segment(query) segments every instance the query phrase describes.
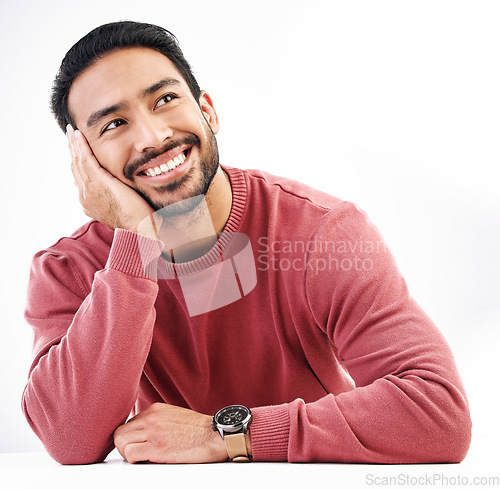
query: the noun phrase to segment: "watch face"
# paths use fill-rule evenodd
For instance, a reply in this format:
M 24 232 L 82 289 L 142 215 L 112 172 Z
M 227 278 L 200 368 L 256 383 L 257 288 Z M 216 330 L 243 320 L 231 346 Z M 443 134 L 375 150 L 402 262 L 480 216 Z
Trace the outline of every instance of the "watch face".
M 233 405 L 222 409 L 217 413 L 216 418 L 217 423 L 221 425 L 228 426 L 232 426 L 241 424 L 247 421 L 250 416 L 250 412 L 248 408 L 238 405 Z

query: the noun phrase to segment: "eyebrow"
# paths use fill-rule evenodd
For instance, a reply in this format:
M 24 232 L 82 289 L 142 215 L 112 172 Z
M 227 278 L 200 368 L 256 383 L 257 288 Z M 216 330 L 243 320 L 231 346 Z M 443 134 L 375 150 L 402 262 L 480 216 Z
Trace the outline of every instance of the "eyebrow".
M 147 88 L 140 94 L 144 97 L 151 95 L 157 91 L 163 88 L 172 86 L 179 87 L 181 84 L 181 82 L 175 78 L 167 77 L 153 84 Z
M 87 121 L 87 127 L 90 128 L 94 126 L 102 119 L 113 113 L 123 110 L 128 106 L 123 102 L 116 104 L 97 110 L 91 114 Z M 167 77 L 155 83 L 143 90 L 140 94 L 142 98 L 146 97 L 153 94 L 157 91 L 163 88 L 172 86 L 177 87 L 181 86 L 181 82 L 174 78 Z
M 96 125 L 98 121 L 102 119 L 115 112 L 122 110 L 126 107 L 126 104 L 122 103 L 121 104 L 117 104 L 101 109 L 92 113 L 87 121 L 87 127 L 90 128 Z

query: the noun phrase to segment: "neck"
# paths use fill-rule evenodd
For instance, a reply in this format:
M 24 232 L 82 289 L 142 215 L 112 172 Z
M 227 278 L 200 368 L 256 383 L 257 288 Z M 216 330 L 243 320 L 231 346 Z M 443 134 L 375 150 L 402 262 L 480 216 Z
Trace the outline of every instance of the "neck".
M 206 200 L 211 219 L 214 229 L 217 234 L 223 231 L 230 214 L 232 203 L 232 192 L 229 178 L 219 165 L 219 167 L 216 174 L 206 194 Z
M 160 238 L 164 243 L 167 250 L 170 250 L 170 258 L 167 253 L 166 258 L 176 262 L 190 261 L 198 258 L 210 250 L 217 240 L 217 236 L 223 229 L 229 217 L 232 203 L 232 194 L 230 181 L 225 172 L 219 167 L 205 196 L 192 211 L 174 219 L 164 220 L 161 227 Z

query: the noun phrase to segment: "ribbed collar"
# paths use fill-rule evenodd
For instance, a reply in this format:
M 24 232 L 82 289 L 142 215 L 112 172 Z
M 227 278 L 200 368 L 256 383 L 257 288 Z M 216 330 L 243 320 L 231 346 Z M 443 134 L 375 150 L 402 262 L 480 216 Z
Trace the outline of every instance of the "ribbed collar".
M 174 278 L 178 276 L 184 276 L 199 272 L 219 262 L 223 259 L 223 253 L 229 242 L 231 234 L 235 232 L 239 228 L 247 203 L 247 186 L 245 176 L 242 170 L 221 165 L 222 168 L 228 176 L 230 181 L 232 193 L 232 204 L 229 217 L 217 241 L 209 251 L 196 260 L 174 264 L 162 258 L 158 264 L 160 274 L 165 278 Z

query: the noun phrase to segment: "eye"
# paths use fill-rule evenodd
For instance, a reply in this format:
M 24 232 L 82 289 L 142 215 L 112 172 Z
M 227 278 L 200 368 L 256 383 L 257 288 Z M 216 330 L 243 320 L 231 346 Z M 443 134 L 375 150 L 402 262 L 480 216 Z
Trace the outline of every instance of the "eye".
M 159 98 L 155 105 L 155 108 L 165 105 L 170 102 L 176 98 L 178 98 L 175 94 L 171 93 L 168 93 Z
M 110 130 L 115 129 L 120 126 L 126 123 L 125 122 L 123 119 L 117 119 L 112 121 L 106 125 L 104 127 L 101 131 L 101 135 L 107 131 Z

